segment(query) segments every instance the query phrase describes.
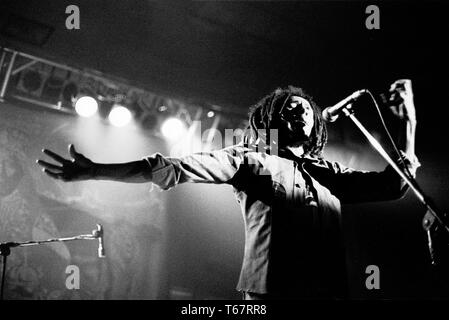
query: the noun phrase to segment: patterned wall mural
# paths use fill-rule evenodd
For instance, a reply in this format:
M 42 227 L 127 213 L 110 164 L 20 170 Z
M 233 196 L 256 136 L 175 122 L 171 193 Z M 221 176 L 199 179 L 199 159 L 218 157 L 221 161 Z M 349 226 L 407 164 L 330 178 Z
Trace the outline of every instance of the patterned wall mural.
M 75 117 L 0 103 L 0 242 L 37 240 L 91 233 L 97 223 L 101 223 L 105 231 L 106 258 L 100 259 L 97 255 L 98 241 L 78 241 L 48 244 L 39 246 L 13 248 L 7 262 L 5 299 L 158 299 L 164 294 L 165 276 L 163 270 L 165 246 L 164 195 L 156 189 L 152 191 L 149 184 L 130 185 L 117 183 L 112 185 L 102 182 L 64 183 L 52 180 L 42 173 L 34 161 L 41 156 L 43 146 L 65 154 L 67 144 L 76 140 L 77 131 L 73 125 Z M 80 271 L 80 289 L 69 290 L 66 286 L 67 275 L 66 268 L 70 265 L 76 265 Z

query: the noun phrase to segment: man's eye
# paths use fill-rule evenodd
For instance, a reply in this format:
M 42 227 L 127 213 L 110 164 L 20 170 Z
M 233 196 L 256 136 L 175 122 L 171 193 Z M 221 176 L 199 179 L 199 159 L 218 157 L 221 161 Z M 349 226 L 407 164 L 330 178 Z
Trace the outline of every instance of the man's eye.
M 299 105 L 303 105 L 301 103 L 295 102 L 290 104 L 290 109 L 294 109 L 295 108 Z

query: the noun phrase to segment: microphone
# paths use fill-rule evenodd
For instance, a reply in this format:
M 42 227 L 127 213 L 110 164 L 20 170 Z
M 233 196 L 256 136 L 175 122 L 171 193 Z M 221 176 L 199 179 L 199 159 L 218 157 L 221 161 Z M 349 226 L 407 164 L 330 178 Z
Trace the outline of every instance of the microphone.
M 329 122 L 333 122 L 337 119 L 344 108 L 349 104 L 353 102 L 357 99 L 362 95 L 368 91 L 365 89 L 363 89 L 361 90 L 356 91 L 349 96 L 339 102 L 333 106 L 327 108 L 323 110 L 322 115 L 325 121 Z
M 98 224 L 97 225 L 97 230 L 94 230 L 93 232 L 93 236 L 99 240 L 98 255 L 99 258 L 103 258 L 105 257 L 104 240 L 104 231 L 102 225 Z

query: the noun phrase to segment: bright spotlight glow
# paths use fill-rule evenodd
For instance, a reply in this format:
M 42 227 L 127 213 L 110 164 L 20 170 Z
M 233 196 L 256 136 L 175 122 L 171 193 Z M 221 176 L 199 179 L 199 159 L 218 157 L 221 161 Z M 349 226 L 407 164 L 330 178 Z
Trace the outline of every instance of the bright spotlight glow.
M 98 102 L 93 97 L 87 96 L 83 96 L 79 98 L 78 98 L 75 104 L 75 109 L 78 115 L 82 116 L 83 117 L 90 117 L 96 113 L 98 109 Z
M 215 114 L 214 111 L 210 111 L 207 113 L 207 117 L 211 118 L 214 117 Z
M 114 106 L 111 111 L 108 117 L 108 118 L 112 125 L 113 125 L 117 127 L 121 127 L 127 125 L 131 120 L 132 116 L 130 111 L 126 108 L 122 106 Z
M 187 133 L 187 129 L 184 123 L 184 122 L 177 118 L 170 118 L 166 120 L 165 121 L 161 127 L 161 131 L 164 137 L 171 140 L 175 140 L 180 138 Z

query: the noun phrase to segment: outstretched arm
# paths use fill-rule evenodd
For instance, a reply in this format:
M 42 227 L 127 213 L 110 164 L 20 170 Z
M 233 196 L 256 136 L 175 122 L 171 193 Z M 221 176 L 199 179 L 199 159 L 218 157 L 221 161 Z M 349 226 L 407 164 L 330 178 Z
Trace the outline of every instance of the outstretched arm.
M 69 152 L 72 159 L 66 159 L 48 149 L 42 151 L 59 164 L 55 164 L 40 160 L 36 162 L 43 167 L 43 171 L 52 178 L 64 181 L 101 180 L 107 180 L 138 183 L 151 182 L 166 190 L 178 184 L 187 182 L 202 183 L 225 183 L 231 180 L 243 161 L 243 148 L 239 146 L 234 146 L 211 152 L 201 152 L 178 158 L 165 157 L 158 153 L 140 160 L 126 163 L 104 164 L 94 162 L 75 150 L 74 145 L 69 145 Z
M 64 181 L 101 180 L 107 180 L 124 182 L 141 183 L 151 181 L 151 171 L 146 160 L 142 160 L 124 163 L 107 164 L 97 163 L 92 161 L 76 151 L 74 145 L 69 145 L 69 153 L 72 159 L 66 159 L 50 150 L 44 149 L 43 152 L 59 164 L 55 164 L 40 160 L 35 161 L 43 167 L 43 171 L 52 178 Z

